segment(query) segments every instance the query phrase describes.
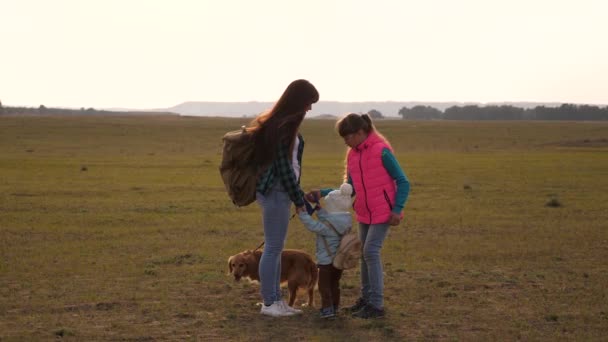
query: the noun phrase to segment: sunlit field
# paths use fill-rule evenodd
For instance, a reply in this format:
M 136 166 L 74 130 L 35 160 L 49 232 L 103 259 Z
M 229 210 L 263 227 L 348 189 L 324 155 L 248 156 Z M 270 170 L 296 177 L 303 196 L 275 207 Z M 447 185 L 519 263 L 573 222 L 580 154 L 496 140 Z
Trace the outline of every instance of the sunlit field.
M 239 127 L 247 120 L 167 116 L 133 117 L 0 117 L 0 340 L 51 340 L 59 337 L 76 341 L 103 340 L 151 341 L 156 340 L 311 340 L 315 341 L 440 340 L 606 340 L 608 322 L 608 124 L 583 122 L 433 122 L 393 120 L 377 121 L 377 128 L 390 140 L 412 186 L 402 225 L 392 228 L 383 249 L 387 317 L 377 320 L 357 320 L 344 315 L 331 322 L 317 318 L 320 298 L 316 292 L 316 308 L 305 308 L 302 316 L 276 319 L 259 315 L 259 285 L 243 281 L 237 283 L 228 274 L 227 257 L 258 246 L 263 240 L 260 211 L 256 204 L 240 209 L 231 205 L 218 175 L 222 133 Z M 306 120 L 301 128 L 306 142 L 302 180 L 304 189 L 339 186 L 342 180 L 345 147 L 329 120 Z M 291 220 L 286 246 L 314 253 L 314 236 L 296 220 Z M 359 297 L 358 269 L 346 271 L 341 284 L 343 305 L 350 305 Z

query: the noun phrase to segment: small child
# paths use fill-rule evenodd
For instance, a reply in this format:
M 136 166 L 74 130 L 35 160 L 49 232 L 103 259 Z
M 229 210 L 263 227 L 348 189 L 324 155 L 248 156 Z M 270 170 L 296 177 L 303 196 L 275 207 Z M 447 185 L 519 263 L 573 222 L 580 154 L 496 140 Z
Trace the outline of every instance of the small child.
M 340 302 L 340 291 L 339 282 L 343 271 L 333 266 L 332 262 L 340 244 L 341 238 L 332 228 L 332 226 L 342 235 L 346 234 L 352 227 L 352 217 L 349 211 L 351 207 L 352 186 L 347 183 L 343 183 L 339 190 L 331 191 L 324 199 L 324 207 L 317 212 L 318 221 L 313 219 L 308 212 L 302 210 L 299 214 L 299 218 L 306 228 L 316 234 L 316 256 L 319 270 L 318 289 L 321 296 L 322 306 L 319 317 L 328 319 L 336 316 Z

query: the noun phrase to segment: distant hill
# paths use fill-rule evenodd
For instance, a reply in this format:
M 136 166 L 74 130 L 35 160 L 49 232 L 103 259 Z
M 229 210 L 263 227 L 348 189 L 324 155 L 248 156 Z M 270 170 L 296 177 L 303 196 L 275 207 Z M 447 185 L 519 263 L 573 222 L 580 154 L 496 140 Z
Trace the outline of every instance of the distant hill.
M 116 108 L 88 109 L 63 108 L 29 107 L 5 107 L 0 114 L 9 115 L 79 115 L 83 114 L 94 115 L 174 115 L 197 116 L 244 117 L 252 117 L 272 107 L 273 102 L 197 102 L 192 101 L 182 103 L 172 107 L 151 109 Z M 315 117 L 321 119 L 334 119 L 348 112 L 366 113 L 373 109 L 382 113 L 385 118 L 400 118 L 398 113 L 401 108 L 406 107 L 411 108 L 415 106 L 431 106 L 443 112 L 447 108 L 455 106 L 477 105 L 481 107 L 491 105 L 507 105 L 525 109 L 534 108 L 538 106 L 553 107 L 558 107 L 564 103 L 557 102 L 494 102 L 490 103 L 470 102 L 433 102 L 411 101 L 381 101 L 353 102 L 321 101 L 314 105 L 307 117 Z
M 321 101 L 318 103 L 314 104 L 309 116 L 331 115 L 338 116 L 348 112 L 365 113 L 373 109 L 380 111 L 385 117 L 399 117 L 398 113 L 401 108 L 406 107 L 410 108 L 419 105 L 431 106 L 443 111 L 447 108 L 454 106 L 475 105 L 510 105 L 522 108 L 532 108 L 537 106 L 556 107 L 562 104 L 555 102 L 551 103 L 529 102 L 513 102 L 491 103 L 484 104 L 477 102 L 424 102 L 414 101 L 404 102 L 388 101 L 350 102 L 326 101 Z M 185 102 L 169 108 L 159 109 L 154 109 L 158 111 L 177 113 L 182 115 L 199 116 L 226 116 L 230 117 L 253 116 L 271 108 L 273 104 L 272 102 Z

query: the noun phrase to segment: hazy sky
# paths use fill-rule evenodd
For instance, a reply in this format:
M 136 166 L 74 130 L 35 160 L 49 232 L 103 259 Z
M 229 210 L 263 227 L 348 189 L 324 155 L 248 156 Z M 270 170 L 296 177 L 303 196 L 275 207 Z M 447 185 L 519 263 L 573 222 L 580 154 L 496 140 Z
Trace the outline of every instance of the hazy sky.
M 275 101 L 289 82 L 298 78 L 307 78 L 318 88 L 322 100 L 351 101 L 547 101 L 608 104 L 608 0 L 367 0 L 309 0 L 305 1 L 261 0 L 0 0 L 0 100 L 4 105 L 94 107 L 162 108 L 188 101 Z

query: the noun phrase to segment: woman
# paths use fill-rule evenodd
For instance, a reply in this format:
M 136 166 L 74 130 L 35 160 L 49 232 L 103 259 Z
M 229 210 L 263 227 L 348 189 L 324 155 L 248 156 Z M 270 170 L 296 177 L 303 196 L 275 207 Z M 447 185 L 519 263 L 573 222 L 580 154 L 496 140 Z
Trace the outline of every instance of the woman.
M 288 306 L 282 298 L 280 286 L 281 257 L 287 233 L 291 202 L 295 204 L 296 208 L 304 207 L 304 194 L 299 185 L 301 170 L 304 141 L 298 130 L 306 114 L 319 99 L 319 94 L 315 87 L 306 80 L 300 79 L 292 82 L 287 88 L 271 110 L 260 115 L 252 121 L 248 131 L 252 132 L 255 145 L 255 157 L 257 164 L 263 166 L 256 188 L 256 200 L 262 209 L 264 233 L 264 248 L 259 267 L 262 301 L 261 314 L 277 317 L 297 314 L 303 312 Z
M 399 225 L 403 217 L 402 212 L 409 193 L 410 186 L 407 178 L 395 157 L 391 146 L 387 139 L 380 134 L 374 126 L 370 117 L 366 114 L 361 115 L 350 113 L 338 121 L 336 125 L 337 130 L 347 146 L 346 160 L 345 181 L 353 186 L 355 197 L 354 209 L 359 225 L 359 233 L 363 248 L 363 253 L 361 261 L 361 296 L 355 305 L 347 309 L 354 317 L 363 318 L 375 318 L 384 316 L 383 273 L 380 251 L 388 233 L 389 227 Z M 312 190 L 306 197 L 310 201 L 326 194 L 332 189 Z

